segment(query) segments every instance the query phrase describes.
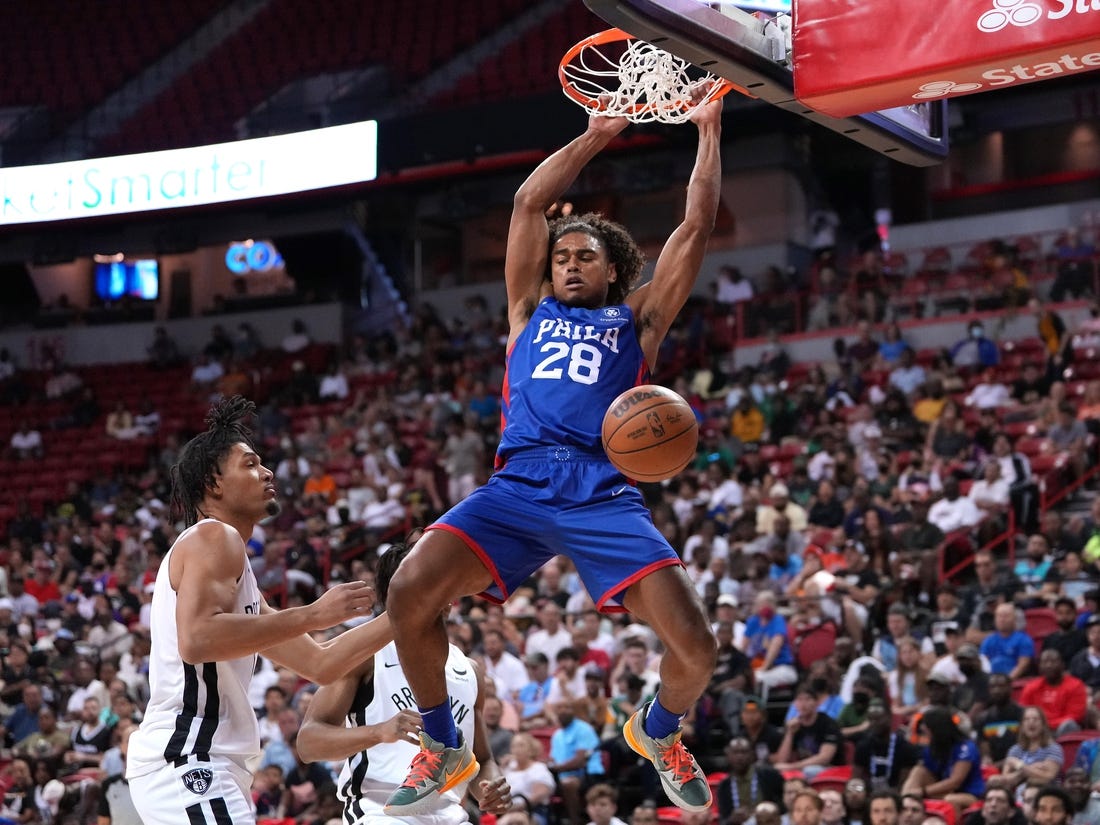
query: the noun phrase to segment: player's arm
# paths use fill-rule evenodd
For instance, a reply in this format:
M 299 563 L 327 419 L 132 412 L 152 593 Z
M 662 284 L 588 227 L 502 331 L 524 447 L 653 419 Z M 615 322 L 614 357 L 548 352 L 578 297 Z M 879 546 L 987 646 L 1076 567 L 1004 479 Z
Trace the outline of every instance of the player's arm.
M 628 125 L 624 118 L 602 117 L 590 116 L 586 131 L 542 162 L 516 191 L 508 236 L 505 263 L 505 274 L 510 330 L 509 345 L 524 327 L 540 297 L 547 265 L 549 236 L 546 214 L 573 183 L 585 165 Z
M 470 658 L 470 665 L 477 679 L 477 696 L 474 707 L 474 739 L 472 747 L 480 766 L 479 772 L 469 787 L 469 792 L 477 801 L 482 811 L 501 815 L 511 808 L 511 789 L 494 758 L 490 748 L 488 730 L 483 719 L 483 708 L 486 692 L 485 677 L 481 665 Z
M 633 292 L 627 299 L 638 321 L 640 344 L 650 367 L 654 367 L 658 349 L 673 321 L 691 293 L 700 270 L 714 223 L 721 192 L 721 171 L 720 148 L 722 99 L 717 99 L 702 106 L 691 116 L 700 133 L 695 165 L 688 184 L 684 219 L 667 241 L 656 263 L 652 281 Z
M 212 521 L 201 524 L 174 547 L 169 567 L 170 583 L 177 594 L 176 615 L 178 641 L 181 657 L 190 664 L 227 660 L 251 655 L 313 630 L 328 628 L 370 609 L 374 600 L 374 590 L 363 582 L 345 583 L 331 589 L 311 605 L 276 612 L 269 608 L 257 614 L 235 613 L 237 591 L 247 563 L 244 544 L 238 532 L 227 525 Z
M 413 710 L 404 710 L 382 724 L 348 727 L 344 722 L 351 711 L 354 699 L 362 679 L 371 672 L 374 662 L 371 658 L 337 680 L 318 689 L 309 705 L 298 734 L 297 747 L 304 762 L 332 761 L 341 760 L 379 744 L 404 740 L 419 747 L 420 743 L 417 733 L 422 723 L 420 715 Z
M 393 640 L 393 630 L 387 613 L 382 613 L 377 618 L 346 631 L 326 642 L 318 643 L 305 633 L 287 641 L 263 650 L 263 654 L 279 666 L 286 667 L 321 685 L 330 683 L 370 658 L 379 650 Z M 261 605 L 261 615 L 273 614 L 277 612 L 265 602 Z

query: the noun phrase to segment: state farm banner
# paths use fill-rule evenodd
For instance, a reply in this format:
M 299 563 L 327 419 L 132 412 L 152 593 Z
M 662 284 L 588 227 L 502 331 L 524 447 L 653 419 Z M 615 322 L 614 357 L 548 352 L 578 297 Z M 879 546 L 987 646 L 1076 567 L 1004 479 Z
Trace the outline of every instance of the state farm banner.
M 1059 77 L 1100 68 L 1100 0 L 952 0 L 944 4 L 916 0 L 795 0 L 793 44 L 795 96 L 807 106 L 837 118 Z

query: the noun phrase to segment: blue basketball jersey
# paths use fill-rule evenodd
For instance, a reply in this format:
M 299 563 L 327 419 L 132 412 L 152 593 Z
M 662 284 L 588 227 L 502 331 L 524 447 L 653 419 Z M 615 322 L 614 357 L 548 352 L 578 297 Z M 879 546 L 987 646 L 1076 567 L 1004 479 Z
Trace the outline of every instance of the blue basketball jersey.
M 498 464 L 514 451 L 534 446 L 560 445 L 599 449 L 603 416 L 613 400 L 625 390 L 649 381 L 649 369 L 638 341 L 632 309 L 622 304 L 593 309 L 568 307 L 552 297 L 542 299 L 508 354 L 502 396 L 502 436 L 498 452 Z

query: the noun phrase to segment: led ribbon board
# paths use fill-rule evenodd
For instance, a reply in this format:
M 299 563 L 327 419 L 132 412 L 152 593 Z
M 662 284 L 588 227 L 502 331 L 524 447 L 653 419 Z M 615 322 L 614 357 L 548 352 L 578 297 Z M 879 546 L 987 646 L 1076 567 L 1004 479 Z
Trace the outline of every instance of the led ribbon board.
M 377 121 L 368 121 L 290 134 L 172 150 L 0 169 L 0 226 L 81 219 L 167 209 L 175 209 L 283 195 L 371 181 L 377 174 Z

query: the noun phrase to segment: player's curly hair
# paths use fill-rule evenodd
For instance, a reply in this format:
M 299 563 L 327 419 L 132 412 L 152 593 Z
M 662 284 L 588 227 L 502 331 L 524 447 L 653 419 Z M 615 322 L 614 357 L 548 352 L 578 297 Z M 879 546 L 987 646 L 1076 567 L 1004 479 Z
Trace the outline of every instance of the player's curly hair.
M 240 396 L 233 396 L 212 406 L 205 419 L 208 430 L 191 439 L 180 451 L 177 463 L 171 469 L 171 512 L 174 519 L 182 518 L 188 527 L 198 522 L 199 506 L 208 490 L 214 486 L 216 474 L 220 473 L 222 463 L 235 443 L 244 443 L 255 450 L 251 429 L 247 424 L 257 409 L 252 402 Z
M 406 542 L 395 542 L 380 556 L 375 574 L 375 581 L 376 593 L 381 604 L 385 605 L 391 580 L 401 563 L 411 550 L 411 545 Z
M 599 213 L 592 212 L 579 215 L 570 215 L 557 218 L 549 222 L 550 248 L 565 234 L 572 232 L 582 232 L 598 239 L 607 247 L 610 261 L 616 266 L 617 280 L 609 285 L 607 301 L 609 305 L 622 303 L 635 286 L 645 263 L 645 257 L 627 230 L 619 223 L 606 219 Z M 548 259 L 546 277 L 550 279 L 550 260 Z

